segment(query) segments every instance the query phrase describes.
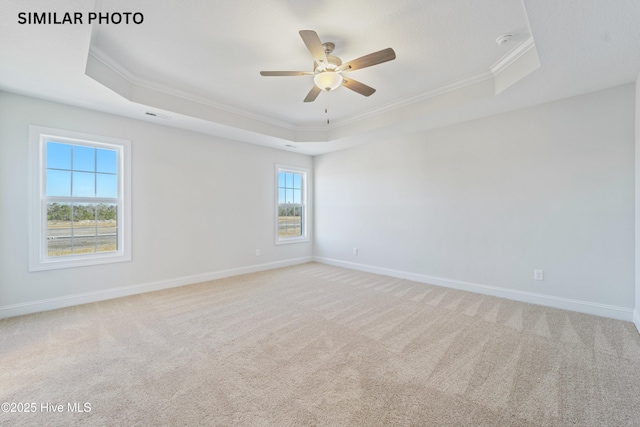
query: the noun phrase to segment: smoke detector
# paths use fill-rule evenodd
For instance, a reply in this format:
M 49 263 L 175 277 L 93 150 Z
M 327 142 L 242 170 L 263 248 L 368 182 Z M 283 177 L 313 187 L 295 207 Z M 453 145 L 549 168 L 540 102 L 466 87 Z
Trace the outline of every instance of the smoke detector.
M 502 45 L 510 41 L 514 38 L 514 34 L 510 33 L 508 33 L 500 36 L 496 39 L 496 43 L 499 45 Z

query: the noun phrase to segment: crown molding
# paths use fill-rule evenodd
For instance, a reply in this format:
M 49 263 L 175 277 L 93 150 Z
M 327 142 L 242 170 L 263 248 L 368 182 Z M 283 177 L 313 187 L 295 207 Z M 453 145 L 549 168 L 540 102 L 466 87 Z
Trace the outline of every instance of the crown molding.
M 156 92 L 162 93 L 214 108 L 229 113 L 245 117 L 245 118 L 262 122 L 289 130 L 294 130 L 297 128 L 290 123 L 250 112 L 213 101 L 207 98 L 198 96 L 194 94 L 182 91 L 163 85 L 159 84 L 140 78 L 132 73 L 112 57 L 94 45 L 90 45 L 89 55 L 103 64 L 128 82 L 132 87 L 136 86 Z
M 488 69 L 453 80 L 423 93 L 407 97 L 381 107 L 373 108 L 348 118 L 323 126 L 297 126 L 291 123 L 225 105 L 206 98 L 142 79 L 135 75 L 115 59 L 92 43 L 89 48 L 86 74 L 95 80 L 133 102 L 175 113 L 279 139 L 283 141 L 296 143 L 313 142 L 325 142 L 366 132 L 403 121 L 406 115 L 393 113 L 411 107 L 418 111 L 428 112 L 452 107 L 484 97 L 493 96 L 527 75 L 539 66 L 533 37 L 529 37 L 496 62 Z
M 520 59 L 527 54 L 530 50 L 535 49 L 535 44 L 532 36 L 528 38 L 513 49 L 504 56 L 493 65 L 490 68 L 491 73 L 496 76 L 519 60 Z
M 414 95 L 397 101 L 378 108 L 371 109 L 350 118 L 339 121 L 332 125 L 332 129 L 343 127 L 348 125 L 399 109 L 408 106 L 424 102 L 434 98 L 463 88 L 475 84 L 481 83 L 494 77 L 490 71 L 483 71 L 478 73 L 470 75 L 451 81 L 422 94 Z
M 333 129 L 341 127 L 404 107 L 420 103 L 445 94 L 449 92 L 453 92 L 471 85 L 482 83 L 490 79 L 495 79 L 497 75 L 516 63 L 535 47 L 535 44 L 532 37 L 530 36 L 500 59 L 487 70 L 482 71 L 450 81 L 427 92 L 402 99 L 382 107 L 371 109 L 350 118 L 339 121 L 332 125 L 330 129 Z
M 95 59 L 99 61 L 121 77 L 132 83 L 132 84 L 136 82 L 136 77 L 118 62 L 116 61 L 110 56 L 105 53 L 99 48 L 92 44 L 89 49 L 89 56 L 91 56 Z

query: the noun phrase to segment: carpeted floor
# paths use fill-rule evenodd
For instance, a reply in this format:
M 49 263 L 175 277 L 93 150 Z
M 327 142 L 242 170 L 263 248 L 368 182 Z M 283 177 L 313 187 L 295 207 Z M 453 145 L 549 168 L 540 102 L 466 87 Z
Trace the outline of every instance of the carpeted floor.
M 0 426 L 90 426 L 231 425 L 254 426 L 322 425 L 501 426 L 640 426 L 640 335 L 630 323 L 543 307 L 312 263 L 297 266 L 26 316 L 0 320 L 0 402 L 16 403 L 9 409 L 36 409 L 31 413 L 0 413 Z

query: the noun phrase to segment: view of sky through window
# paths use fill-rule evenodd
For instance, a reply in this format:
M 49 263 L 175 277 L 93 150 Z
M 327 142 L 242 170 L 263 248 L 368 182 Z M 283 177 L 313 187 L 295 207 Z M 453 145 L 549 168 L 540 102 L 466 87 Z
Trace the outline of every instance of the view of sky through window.
M 118 197 L 117 190 L 117 152 L 113 150 L 54 142 L 47 142 L 46 161 L 46 195 L 52 197 L 85 197 L 114 198 Z
M 289 172 L 280 172 L 278 175 L 278 190 L 279 192 L 278 203 L 283 204 L 300 204 L 302 195 L 302 185 L 301 174 Z

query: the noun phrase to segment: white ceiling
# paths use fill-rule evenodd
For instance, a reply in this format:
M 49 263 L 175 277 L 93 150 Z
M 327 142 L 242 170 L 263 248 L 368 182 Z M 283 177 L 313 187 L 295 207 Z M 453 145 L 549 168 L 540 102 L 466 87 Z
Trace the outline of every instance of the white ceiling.
M 396 132 L 426 129 L 635 81 L 640 69 L 640 0 L 397 0 L 393 2 L 377 0 L 252 0 L 230 1 L 192 0 L 99 0 L 95 2 L 83 0 L 1 0 L 0 5 L 0 89 L 249 142 L 309 154 L 319 154 L 363 143 L 375 135 L 392 135 Z M 320 95 L 314 103 L 302 103 L 312 84 L 312 77 L 260 77 L 259 70 L 312 70 L 313 60 L 297 32 L 303 29 L 316 30 L 321 40 L 336 43 L 333 54 L 346 61 L 392 46 L 398 59 L 349 73 L 351 77 L 378 90 L 368 98 L 342 87 Z M 19 25 L 19 12 L 81 12 L 85 18 L 82 25 Z M 88 25 L 87 14 L 94 12 L 142 12 L 145 21 L 139 25 Z M 498 46 L 495 39 L 505 33 L 514 33 L 513 41 Z M 150 117 L 144 113 L 152 112 L 169 118 Z

